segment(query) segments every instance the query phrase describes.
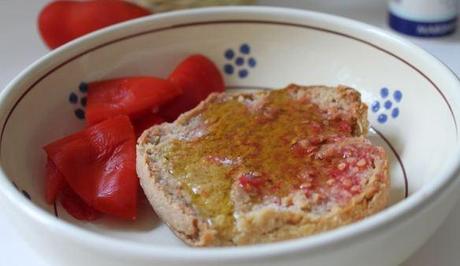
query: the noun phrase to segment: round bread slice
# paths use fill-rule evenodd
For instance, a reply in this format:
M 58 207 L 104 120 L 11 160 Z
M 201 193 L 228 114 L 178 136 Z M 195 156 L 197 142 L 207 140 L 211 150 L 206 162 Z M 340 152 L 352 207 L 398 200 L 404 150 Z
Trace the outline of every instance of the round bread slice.
M 154 210 L 179 238 L 189 245 L 198 246 L 223 246 L 273 242 L 309 235 L 338 227 L 364 218 L 384 208 L 388 201 L 389 187 L 387 159 L 383 149 L 373 145 L 364 137 L 367 133 L 367 106 L 361 102 L 359 93 L 353 89 L 342 86 L 335 87 L 290 85 L 284 89 L 251 93 L 230 93 L 212 94 L 196 108 L 182 115 L 173 123 L 165 123 L 146 130 L 137 141 L 137 170 L 141 185 Z

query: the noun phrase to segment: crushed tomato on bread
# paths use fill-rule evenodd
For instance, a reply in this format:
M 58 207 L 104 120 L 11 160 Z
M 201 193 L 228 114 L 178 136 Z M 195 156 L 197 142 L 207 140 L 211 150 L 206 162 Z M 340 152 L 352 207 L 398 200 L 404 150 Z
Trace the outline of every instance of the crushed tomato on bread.
M 309 235 L 328 230 L 362 219 L 384 208 L 388 202 L 389 186 L 387 158 L 384 149 L 374 145 L 365 138 L 368 126 L 367 117 L 367 106 L 361 102 L 359 93 L 354 89 L 342 86 L 335 87 L 315 86 L 306 87 L 291 85 L 284 89 L 251 93 L 214 93 L 193 110 L 183 114 L 173 123 L 165 123 L 146 130 L 137 141 L 137 170 L 142 188 L 156 212 L 180 239 L 193 246 L 216 246 L 241 245 L 270 242 Z

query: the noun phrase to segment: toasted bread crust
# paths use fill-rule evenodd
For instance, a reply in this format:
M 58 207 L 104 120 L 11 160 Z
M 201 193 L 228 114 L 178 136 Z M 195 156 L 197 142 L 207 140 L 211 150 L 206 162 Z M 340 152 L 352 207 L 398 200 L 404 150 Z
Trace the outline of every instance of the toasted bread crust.
M 216 240 L 215 236 L 216 232 L 209 227 L 206 222 L 198 218 L 196 213 L 190 206 L 181 194 L 179 185 L 174 183 L 166 186 L 160 181 L 160 171 L 157 165 L 149 163 L 148 155 L 143 149 L 138 146 L 136 167 L 138 175 L 140 178 L 140 184 L 147 198 L 152 205 L 156 213 L 172 230 L 176 236 L 183 240 L 187 244 L 195 246 L 208 246 L 213 244 Z M 148 134 L 143 134 L 139 139 L 139 144 L 145 143 Z
M 388 167 L 386 159 L 378 165 L 374 175 L 370 177 L 365 189 L 359 194 L 353 197 L 348 204 L 335 209 L 323 215 L 314 216 L 305 211 L 302 200 L 297 200 L 294 194 L 282 199 L 282 201 L 290 203 L 282 207 L 268 204 L 256 208 L 245 206 L 244 202 L 236 203 L 235 212 L 238 217 L 235 221 L 236 231 L 232 239 L 222 239 L 219 234 L 208 222 L 206 218 L 200 216 L 181 186 L 163 166 L 156 153 L 161 146 L 168 145 L 169 140 L 178 136 L 195 137 L 200 135 L 200 130 L 191 130 L 194 126 L 192 121 L 207 105 L 232 99 L 249 97 L 253 99 L 265 95 L 270 92 L 266 91 L 253 94 L 240 93 L 234 94 L 212 94 L 196 108 L 182 115 L 172 124 L 165 123 L 151 128 L 145 131 L 138 140 L 137 151 L 137 170 L 141 185 L 155 211 L 177 236 L 186 243 L 193 246 L 212 246 L 241 245 L 272 242 L 317 233 L 350 223 L 368 216 L 384 208 L 388 201 L 389 189 Z M 303 87 L 291 84 L 288 88 L 297 97 L 307 96 L 329 111 L 331 116 L 340 115 L 347 115 L 353 117 L 353 136 L 363 136 L 367 134 L 367 106 L 361 102 L 359 93 L 350 88 L 342 86 L 333 89 L 322 86 Z M 239 194 L 238 189 L 236 185 L 233 194 Z M 239 207 L 247 209 L 239 211 Z

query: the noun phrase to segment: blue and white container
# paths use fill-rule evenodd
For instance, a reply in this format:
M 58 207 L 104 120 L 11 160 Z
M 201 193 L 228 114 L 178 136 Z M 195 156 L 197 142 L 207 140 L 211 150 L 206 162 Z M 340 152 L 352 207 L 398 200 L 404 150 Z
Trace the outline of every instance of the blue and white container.
M 408 35 L 424 37 L 434 37 L 447 35 L 453 33 L 456 28 L 457 22 L 458 0 L 389 0 L 389 26 L 395 30 Z

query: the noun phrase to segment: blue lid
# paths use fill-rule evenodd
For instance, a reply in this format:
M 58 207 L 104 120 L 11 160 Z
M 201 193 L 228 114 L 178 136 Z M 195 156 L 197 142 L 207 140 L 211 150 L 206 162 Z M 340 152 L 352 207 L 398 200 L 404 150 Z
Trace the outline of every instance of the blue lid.
M 390 11 L 389 12 L 389 23 L 390 27 L 399 32 L 409 35 L 413 36 L 426 37 L 432 37 L 443 36 L 451 34 L 456 30 L 457 21 L 457 17 L 452 18 L 444 21 L 428 22 L 422 22 L 411 20 L 398 16 Z

